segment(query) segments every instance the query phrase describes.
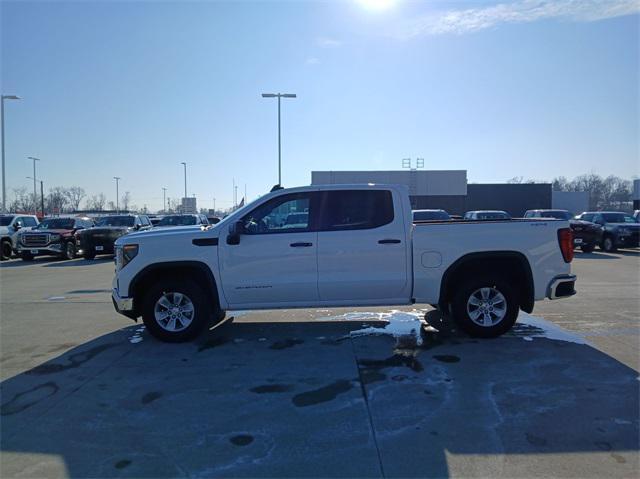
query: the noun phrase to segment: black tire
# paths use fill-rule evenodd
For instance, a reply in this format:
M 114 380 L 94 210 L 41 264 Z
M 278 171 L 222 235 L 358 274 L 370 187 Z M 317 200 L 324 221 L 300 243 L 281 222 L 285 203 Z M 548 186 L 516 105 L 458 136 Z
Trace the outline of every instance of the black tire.
M 199 285 L 190 279 L 178 278 L 163 278 L 148 288 L 141 300 L 142 307 L 141 309 L 143 321 L 146 327 L 153 336 L 162 341 L 169 342 L 183 342 L 191 340 L 198 336 L 203 329 L 220 317 L 220 313 L 211 300 Z M 193 314 L 190 324 L 185 328 L 179 331 L 168 331 L 156 321 L 155 312 L 156 303 L 166 294 L 171 296 L 171 293 L 179 293 L 185 296 L 193 305 Z
M 3 240 L 1 246 L 1 260 L 10 260 L 13 253 L 12 245 L 10 240 Z
M 34 260 L 34 256 L 30 253 L 26 252 L 22 252 L 21 255 L 22 260 L 25 261 L 32 261 Z
M 595 247 L 595 245 L 593 244 L 586 244 L 581 246 L 581 250 L 585 253 L 591 253 L 594 251 Z
M 76 247 L 73 241 L 69 241 L 65 243 L 64 248 L 63 257 L 68 260 L 72 260 L 76 258 Z
M 88 252 L 83 254 L 83 258 L 86 260 L 93 260 L 95 257 L 96 256 L 95 253 L 91 252 Z
M 613 237 L 608 235 L 604 237 L 600 246 L 601 249 L 606 252 L 615 252 L 617 249 L 615 242 Z
M 499 336 L 510 330 L 513 325 L 516 321 L 519 311 L 519 304 L 515 290 L 508 282 L 500 278 L 489 276 L 481 277 L 471 278 L 463 282 L 456 292 L 451 305 L 451 309 L 454 321 L 462 330 L 471 336 L 483 338 L 491 338 Z M 499 292 L 506 299 L 506 311 L 502 319 L 494 324 L 485 326 L 478 324 L 470 317 L 467 305 L 472 295 L 482 288 L 489 288 L 493 291 Z M 493 309 L 488 315 L 493 319 Z M 476 309 L 472 309 L 472 314 L 479 307 L 475 307 Z

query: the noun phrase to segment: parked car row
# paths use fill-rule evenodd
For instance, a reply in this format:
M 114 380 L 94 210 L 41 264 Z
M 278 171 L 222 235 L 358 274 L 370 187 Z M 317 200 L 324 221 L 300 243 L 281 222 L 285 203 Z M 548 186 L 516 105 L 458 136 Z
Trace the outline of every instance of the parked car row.
M 120 237 L 134 231 L 143 231 L 153 227 L 192 226 L 208 226 L 209 222 L 206 216 L 201 214 L 169 215 L 159 218 L 155 226 L 148 215 L 137 214 L 111 215 L 94 218 L 84 216 L 68 217 L 51 217 L 39 222 L 35 215 L 0 215 L 0 225 L 2 260 L 9 259 L 14 254 L 29 262 L 38 256 L 55 256 L 67 259 L 73 259 L 80 256 L 90 260 L 101 254 L 114 255 L 114 243 Z
M 568 210 L 554 209 L 538 209 L 536 210 L 529 210 L 524 214 L 524 218 L 550 218 L 569 221 L 573 234 L 574 247 L 578 248 L 587 253 L 592 252 L 597 245 L 603 250 L 609 252 L 614 251 L 620 247 L 640 247 L 640 219 L 640 211 L 636 211 L 633 215 L 620 212 L 584 212 L 574 217 Z M 479 210 L 466 212 L 463 219 L 469 221 L 511 220 L 511 216 L 507 212 L 496 210 Z M 458 219 L 441 209 L 413 210 L 413 222 L 434 221 L 450 221 Z

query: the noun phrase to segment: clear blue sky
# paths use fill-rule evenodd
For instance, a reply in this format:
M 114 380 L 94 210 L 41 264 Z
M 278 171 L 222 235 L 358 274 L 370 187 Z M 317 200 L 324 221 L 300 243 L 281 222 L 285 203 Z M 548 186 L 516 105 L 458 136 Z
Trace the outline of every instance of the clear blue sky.
M 80 185 L 90 194 L 104 192 L 111 201 L 115 196 L 114 176 L 121 176 L 121 192 L 130 191 L 134 205 L 161 208 L 163 185 L 171 197 L 183 196 L 182 161 L 188 162 L 188 193 L 197 195 L 199 207 L 231 206 L 233 177 L 252 199 L 277 183 L 277 102 L 260 98 L 262 91 L 297 92 L 298 99 L 283 101 L 283 184 L 289 186 L 309 184 L 311 170 L 400 169 L 402 157 L 423 157 L 429 169 L 467 169 L 470 182 L 504 181 L 515 176 L 545 180 L 561 175 L 571 177 L 590 171 L 629 178 L 639 174 L 639 3 L 634 0 L 584 1 L 418 2 L 383 0 L 318 2 L 74 2 L 2 2 L 2 93 L 20 95 L 24 100 L 5 103 L 8 197 L 15 186 L 29 186 L 30 156 L 41 157 L 38 176 L 45 180 L 45 187 Z

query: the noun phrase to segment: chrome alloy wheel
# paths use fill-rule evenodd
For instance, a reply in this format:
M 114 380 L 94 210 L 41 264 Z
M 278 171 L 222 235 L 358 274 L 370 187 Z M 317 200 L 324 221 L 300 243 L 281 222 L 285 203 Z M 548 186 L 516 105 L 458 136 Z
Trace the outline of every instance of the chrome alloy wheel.
M 469 297 L 467 303 L 467 313 L 470 319 L 479 326 L 488 327 L 494 326 L 501 322 L 505 317 L 507 312 L 507 304 L 506 299 L 502 293 L 493 287 L 483 287 L 473 292 Z
M 187 328 L 193 320 L 195 311 L 193 303 L 190 298 L 183 294 L 178 292 L 164 292 L 162 296 L 156 302 L 154 308 L 154 316 L 157 323 L 165 330 L 171 332 L 178 332 Z

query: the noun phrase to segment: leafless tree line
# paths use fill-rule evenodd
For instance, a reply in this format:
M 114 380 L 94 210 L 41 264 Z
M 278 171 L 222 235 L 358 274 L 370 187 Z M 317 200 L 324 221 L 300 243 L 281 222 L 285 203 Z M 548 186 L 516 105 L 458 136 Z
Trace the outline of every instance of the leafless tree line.
M 569 180 L 563 176 L 554 178 L 552 182 L 552 187 L 553 191 L 577 192 L 585 191 L 589 193 L 589 209 L 594 210 L 620 210 L 629 209 L 632 204 L 632 194 L 633 188 L 632 181 L 611 175 L 604 178 L 597 174 L 593 173 L 579 175 L 572 180 Z M 516 177 L 508 180 L 508 183 L 538 183 L 541 181 L 531 180 L 523 180 L 523 177 Z
M 101 193 L 87 197 L 85 190 L 81 187 L 76 186 L 66 187 L 57 186 L 49 189 L 44 196 L 44 209 L 46 214 L 72 213 L 81 209 L 95 211 L 116 210 L 116 204 L 112 201 L 107 202 L 105 194 Z M 25 187 L 13 188 L 13 197 L 8 205 L 9 211 L 16 212 L 41 212 L 42 204 L 42 199 L 39 192 L 35 195 Z M 127 190 L 121 198 L 119 205 L 120 210 L 127 210 L 136 208 L 131 203 L 131 194 Z M 82 209 L 81 202 L 86 198 Z

